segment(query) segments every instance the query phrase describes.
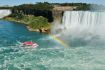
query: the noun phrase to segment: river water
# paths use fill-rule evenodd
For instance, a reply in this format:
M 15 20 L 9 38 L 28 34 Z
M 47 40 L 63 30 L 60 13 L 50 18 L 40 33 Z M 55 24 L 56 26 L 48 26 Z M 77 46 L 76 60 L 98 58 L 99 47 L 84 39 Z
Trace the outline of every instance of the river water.
M 83 45 L 75 47 L 71 46 L 66 48 L 61 45 L 62 44 L 57 43 L 57 41 L 53 40 L 53 38 L 46 34 L 44 34 L 36 32 L 29 32 L 25 26 L 25 25 L 17 23 L 10 22 L 2 20 L 0 20 L 0 70 L 105 70 L 105 50 L 104 46 L 100 46 L 96 47 L 97 46 Z M 32 49 L 34 48 L 25 48 L 21 47 L 17 44 L 18 40 L 20 42 L 29 41 L 33 41 L 39 44 L 39 47 Z M 77 42 L 77 40 L 71 40 L 72 45 L 78 45 Z M 80 42 L 79 40 L 78 43 Z

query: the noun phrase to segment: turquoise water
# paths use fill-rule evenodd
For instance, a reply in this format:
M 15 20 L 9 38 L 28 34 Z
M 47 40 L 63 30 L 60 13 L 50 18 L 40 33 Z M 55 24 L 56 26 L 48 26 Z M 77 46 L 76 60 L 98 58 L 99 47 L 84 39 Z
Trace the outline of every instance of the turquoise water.
M 74 40 L 70 40 L 72 46 L 71 46 L 67 48 L 64 47 L 58 43 L 49 36 L 46 34 L 44 34 L 36 32 L 30 32 L 26 29 L 25 25 L 17 23 L 10 22 L 2 20 L 0 20 L 0 70 L 105 70 L 105 50 L 104 46 L 102 46 L 96 45 L 98 46 L 92 45 L 94 46 L 90 45 L 84 44 L 82 46 L 81 42 L 84 43 L 86 42 L 78 41 L 78 44 L 76 39 Z M 38 43 L 39 45 L 39 47 L 37 48 L 24 48 L 17 45 L 17 41 L 23 42 L 26 41 L 33 41 Z M 79 45 L 80 43 L 81 45 Z M 78 45 L 80 46 L 77 46 Z

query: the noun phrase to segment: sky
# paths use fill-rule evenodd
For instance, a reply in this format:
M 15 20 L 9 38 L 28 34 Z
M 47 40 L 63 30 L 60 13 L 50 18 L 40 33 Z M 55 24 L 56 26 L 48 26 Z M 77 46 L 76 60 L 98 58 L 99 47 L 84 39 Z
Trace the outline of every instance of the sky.
M 81 3 L 79 2 L 86 3 L 91 3 L 92 5 L 92 3 L 96 4 L 100 4 L 105 5 L 105 0 L 0 0 L 0 6 L 8 5 L 12 6 L 17 5 L 28 3 L 33 3 L 33 4 L 37 2 L 43 2 L 56 3 L 65 3 L 65 2 L 69 3 L 73 2 L 74 3 Z

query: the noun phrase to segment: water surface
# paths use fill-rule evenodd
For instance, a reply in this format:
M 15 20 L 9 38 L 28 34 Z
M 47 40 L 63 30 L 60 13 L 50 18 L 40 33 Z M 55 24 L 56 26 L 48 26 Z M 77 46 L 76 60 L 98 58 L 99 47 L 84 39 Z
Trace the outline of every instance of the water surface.
M 72 46 L 65 48 L 54 40 L 49 36 L 46 34 L 44 34 L 36 32 L 29 32 L 25 26 L 25 25 L 17 23 L 10 22 L 2 20 L 0 20 L 0 70 L 105 70 L 105 50 L 104 52 L 105 48 L 102 46 L 95 46 L 85 45 L 79 45 L 81 43 L 79 40 L 78 43 L 76 39 L 72 41 L 70 39 Z M 39 45 L 39 47 L 37 48 L 24 48 L 17 45 L 17 41 L 23 42 L 26 41 L 33 41 L 38 43 Z M 74 47 L 76 44 L 80 46 Z

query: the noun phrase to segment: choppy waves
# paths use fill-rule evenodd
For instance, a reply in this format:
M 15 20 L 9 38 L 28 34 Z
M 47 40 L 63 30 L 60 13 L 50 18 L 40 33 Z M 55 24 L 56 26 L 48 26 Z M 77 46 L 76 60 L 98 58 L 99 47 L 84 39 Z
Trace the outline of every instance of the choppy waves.
M 36 49 L 29 48 L 25 48 L 17 46 L 10 46 L 6 47 L 1 47 L 0 50 L 0 70 L 16 70 L 14 69 L 19 70 L 97 70 L 95 69 L 100 70 L 104 70 L 105 66 L 104 68 L 105 62 L 104 56 L 105 52 L 104 49 L 94 48 L 89 47 L 89 45 L 87 48 L 82 47 L 70 48 L 66 49 L 62 48 L 34 48 Z

